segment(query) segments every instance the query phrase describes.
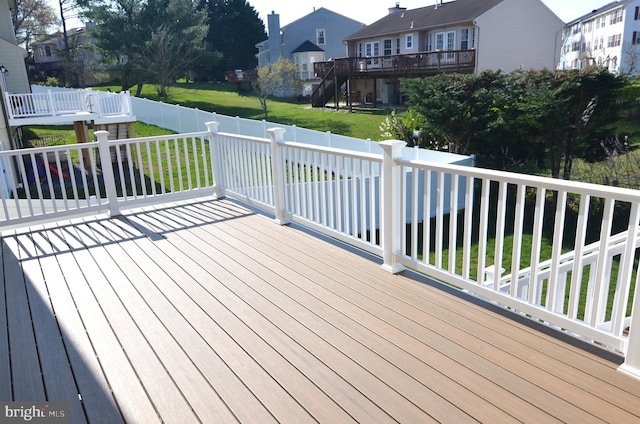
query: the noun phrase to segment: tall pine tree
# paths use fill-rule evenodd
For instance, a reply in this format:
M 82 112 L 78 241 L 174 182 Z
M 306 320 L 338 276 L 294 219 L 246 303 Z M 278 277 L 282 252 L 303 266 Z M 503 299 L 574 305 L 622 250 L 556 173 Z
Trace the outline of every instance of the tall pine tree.
M 213 73 L 213 77 L 220 80 L 224 78 L 225 71 L 240 69 L 254 69 L 257 65 L 257 51 L 256 44 L 265 40 L 267 36 L 263 22 L 254 8 L 245 0 L 202 0 L 200 4 L 207 9 L 209 21 L 209 30 L 206 40 L 208 49 L 222 53 L 222 61 Z

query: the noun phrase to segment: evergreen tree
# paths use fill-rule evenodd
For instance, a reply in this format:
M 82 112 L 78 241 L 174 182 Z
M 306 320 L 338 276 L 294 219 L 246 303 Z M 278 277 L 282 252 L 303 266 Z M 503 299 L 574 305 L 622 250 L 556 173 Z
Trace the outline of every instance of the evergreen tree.
M 208 50 L 221 52 L 222 60 L 212 76 L 219 80 L 223 79 L 225 72 L 237 69 L 254 69 L 257 65 L 257 51 L 256 44 L 265 40 L 267 36 L 263 23 L 255 9 L 246 0 L 202 0 L 201 4 L 206 8 L 209 20 L 209 31 L 206 38 Z

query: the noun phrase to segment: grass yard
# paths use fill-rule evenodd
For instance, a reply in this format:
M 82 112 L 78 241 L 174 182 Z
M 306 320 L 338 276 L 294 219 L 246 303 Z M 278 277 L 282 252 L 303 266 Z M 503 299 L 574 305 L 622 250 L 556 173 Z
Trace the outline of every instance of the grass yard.
M 282 99 L 270 99 L 268 103 L 269 114 L 268 121 L 288 125 L 296 125 L 304 128 L 321 131 L 329 131 L 336 134 L 377 141 L 381 139 L 379 127 L 387 115 L 387 110 L 373 108 L 355 113 L 349 113 L 327 109 L 312 109 L 309 103 L 299 103 Z M 222 83 L 180 83 L 170 89 L 169 103 L 175 104 L 230 116 L 237 116 L 248 119 L 262 120 L 264 116 L 258 99 L 253 93 L 239 94 L 235 91 L 235 87 L 230 84 Z M 154 100 L 160 100 L 153 85 L 144 85 L 142 93 L 142 97 Z M 103 86 L 98 89 L 105 89 L 109 88 L 113 91 L 120 91 L 120 86 Z

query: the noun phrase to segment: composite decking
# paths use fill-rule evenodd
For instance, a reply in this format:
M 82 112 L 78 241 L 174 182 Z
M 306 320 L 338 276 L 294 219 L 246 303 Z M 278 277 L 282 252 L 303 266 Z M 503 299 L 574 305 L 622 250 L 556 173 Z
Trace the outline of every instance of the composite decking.
M 0 400 L 69 402 L 71 422 L 186 423 L 350 422 L 453 423 L 640 422 L 640 383 L 617 372 L 616 356 L 547 333 L 544 329 L 476 299 L 408 272 L 395 276 L 381 270 L 379 260 L 293 226 L 278 226 L 269 218 L 230 200 L 207 200 L 134 210 L 119 218 L 93 217 L 2 233 L 2 277 L 0 332 Z

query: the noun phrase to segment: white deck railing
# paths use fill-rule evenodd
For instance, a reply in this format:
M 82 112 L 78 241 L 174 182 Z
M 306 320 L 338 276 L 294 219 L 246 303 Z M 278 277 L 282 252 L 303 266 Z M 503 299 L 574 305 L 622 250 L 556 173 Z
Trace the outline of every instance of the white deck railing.
M 114 93 L 85 89 L 83 90 L 50 90 L 42 92 L 19 94 L 5 93 L 5 102 L 9 119 L 57 117 L 71 115 L 91 115 L 99 118 L 132 114 L 131 102 L 128 92 Z
M 278 223 L 296 222 L 383 257 L 383 269 L 397 273 L 409 267 L 560 330 L 599 343 L 626 356 L 621 371 L 640 379 L 640 317 L 631 313 L 631 305 L 637 305 L 640 292 L 636 291 L 640 209 L 640 192 L 417 160 L 402 156 L 404 141 L 380 142 L 383 154 L 350 151 L 285 141 L 283 129 L 269 129 L 269 139 L 217 132 L 217 123 L 207 123 L 208 131 L 168 136 L 108 141 L 106 132 L 96 132 L 97 142 L 39 149 L 0 152 L 0 165 L 16 169 L 0 190 L 0 211 L 4 228 L 36 221 L 67 218 L 73 215 L 108 211 L 112 215 L 139 205 L 207 195 L 235 198 L 273 213 Z

